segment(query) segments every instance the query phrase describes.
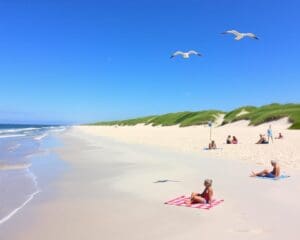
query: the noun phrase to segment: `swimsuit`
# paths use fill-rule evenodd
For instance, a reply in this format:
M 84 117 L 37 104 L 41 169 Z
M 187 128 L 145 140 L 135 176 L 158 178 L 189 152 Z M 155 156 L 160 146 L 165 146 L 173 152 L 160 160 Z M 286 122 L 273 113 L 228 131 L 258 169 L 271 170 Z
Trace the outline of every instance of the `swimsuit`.
M 266 174 L 264 177 L 271 178 L 275 178 L 276 177 L 275 174 L 271 173 Z
M 267 174 L 263 176 L 265 177 L 270 178 L 275 178 L 276 177 L 275 172 L 276 174 L 276 169 L 275 168 L 272 170 L 273 171 Z
M 208 190 L 205 190 L 202 194 L 198 194 L 198 196 L 202 197 L 206 202 L 205 203 L 206 205 L 209 201 L 209 194 Z

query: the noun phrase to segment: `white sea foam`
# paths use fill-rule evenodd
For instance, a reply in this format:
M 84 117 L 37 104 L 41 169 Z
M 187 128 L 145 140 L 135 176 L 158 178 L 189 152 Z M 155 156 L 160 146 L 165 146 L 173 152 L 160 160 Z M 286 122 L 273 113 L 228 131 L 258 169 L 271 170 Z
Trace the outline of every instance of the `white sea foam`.
M 8 129 L 0 130 L 0 134 L 7 133 L 13 133 L 25 131 L 30 131 L 38 129 L 39 128 L 17 128 L 13 129 Z
M 25 134 L 12 134 L 8 135 L 0 135 L 0 138 L 7 138 L 18 137 L 22 137 L 27 135 Z
M 38 187 L 37 177 L 31 172 L 29 168 L 26 168 L 27 174 L 27 176 L 31 178 L 34 184 L 35 190 L 32 194 L 28 195 L 27 199 L 19 206 L 12 211 L 7 215 L 1 219 L 0 220 L 0 225 L 4 223 L 14 216 L 16 214 L 30 202 L 40 191 Z
M 40 140 L 41 140 L 49 135 L 46 133 L 41 135 L 40 135 L 34 138 L 34 139 L 39 141 Z

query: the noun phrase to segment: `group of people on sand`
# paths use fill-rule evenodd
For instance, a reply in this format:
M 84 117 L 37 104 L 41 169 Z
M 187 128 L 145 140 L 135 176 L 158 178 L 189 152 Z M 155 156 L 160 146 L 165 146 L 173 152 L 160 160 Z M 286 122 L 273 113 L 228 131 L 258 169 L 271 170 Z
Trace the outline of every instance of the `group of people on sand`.
M 228 135 L 227 139 L 226 140 L 226 144 L 238 144 L 238 140 L 235 136 L 231 137 L 231 135 Z
M 260 134 L 259 137 L 258 143 L 257 141 L 256 144 L 269 144 L 271 140 L 273 144 L 274 139 L 273 141 L 273 133 L 271 125 L 270 125 L 267 131 L 267 139 L 264 134 Z M 278 137 L 275 137 L 275 139 L 283 139 L 283 137 L 282 133 L 279 133 Z
M 226 144 L 238 144 L 238 140 L 235 136 L 231 137 L 231 135 L 228 135 L 227 139 L 226 140 Z M 217 148 L 217 146 L 215 141 L 213 140 L 212 139 L 208 146 L 208 150 L 218 149 Z
M 203 192 L 199 193 L 200 192 L 192 192 L 190 199 L 185 203 L 188 204 L 200 203 L 203 204 L 210 204 L 212 200 L 213 196 L 212 182 L 214 182 L 210 179 L 206 179 L 204 182 L 204 188 Z M 266 169 L 260 172 L 252 172 L 250 176 L 253 177 L 280 178 L 280 167 L 277 161 L 273 160 L 271 162 L 272 169 L 270 170 Z M 271 140 L 273 143 L 273 133 L 271 125 L 270 125 L 267 131 L 267 139 L 264 134 L 260 134 L 259 137 L 260 135 L 259 141 L 255 143 L 258 144 L 268 144 Z M 234 136 L 228 135 L 227 139 L 226 140 L 226 144 L 238 144 L 238 139 Z M 217 149 L 216 141 L 212 140 L 209 144 L 208 149 Z M 282 133 L 279 133 L 278 137 L 275 137 L 275 139 L 283 139 L 283 137 Z
M 235 136 L 231 137 L 231 135 L 228 135 L 227 139 L 226 140 L 226 144 L 238 144 L 238 140 Z M 210 150 L 217 149 L 217 146 L 215 141 L 213 140 L 212 139 L 208 146 L 209 151 Z
M 271 125 L 270 125 L 267 131 L 267 138 L 264 133 L 259 135 L 259 140 L 255 143 L 258 144 L 269 144 L 271 140 L 273 143 L 273 133 Z M 238 144 L 238 140 L 236 136 L 234 136 L 228 135 L 227 139 L 226 140 L 226 144 Z M 215 140 L 211 140 L 208 146 L 209 151 L 210 150 L 217 149 L 217 146 Z M 279 132 L 279 135 L 274 139 L 283 139 L 283 136 L 281 132 Z
M 211 204 L 211 203 L 213 199 L 213 190 L 212 185 L 213 181 L 210 179 L 206 179 L 204 182 L 204 188 L 203 192 L 199 193 L 200 192 L 192 192 L 191 195 L 190 199 L 185 202 L 189 205 L 198 203 L 203 204 Z M 266 169 L 258 173 L 252 172 L 251 177 L 260 177 L 275 178 L 279 178 L 280 176 L 280 167 L 277 161 L 273 160 L 271 162 L 272 167 L 271 171 Z

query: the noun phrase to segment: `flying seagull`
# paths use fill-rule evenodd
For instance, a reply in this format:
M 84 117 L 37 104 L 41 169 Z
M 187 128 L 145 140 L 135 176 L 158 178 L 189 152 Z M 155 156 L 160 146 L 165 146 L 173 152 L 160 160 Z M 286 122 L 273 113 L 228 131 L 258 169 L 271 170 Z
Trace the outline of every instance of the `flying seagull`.
M 201 54 L 196 51 L 192 50 L 191 50 L 187 52 L 177 51 L 176 52 L 172 54 L 170 58 L 173 58 L 180 55 L 183 57 L 181 58 L 187 59 L 191 56 L 189 55 L 193 55 L 202 56 L 202 54 Z
M 238 41 L 244 38 L 245 37 L 247 37 L 258 40 L 259 39 L 255 34 L 251 33 L 241 33 L 235 30 L 229 30 L 222 33 L 223 34 L 231 34 L 235 35 L 235 38 L 234 39 Z

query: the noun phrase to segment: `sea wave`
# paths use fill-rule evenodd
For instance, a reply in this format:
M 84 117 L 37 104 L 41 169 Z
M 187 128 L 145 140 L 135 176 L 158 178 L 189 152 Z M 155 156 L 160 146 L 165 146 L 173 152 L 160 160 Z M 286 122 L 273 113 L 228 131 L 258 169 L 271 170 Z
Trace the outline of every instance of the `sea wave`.
M 43 134 L 35 137 L 34 140 L 38 140 L 38 141 L 43 139 L 44 138 L 48 136 L 48 134 L 46 133 Z
M 39 127 L 31 126 L 6 125 L 4 126 L 0 124 L 0 173 L 3 174 L 5 180 L 9 181 L 11 177 L 17 176 L 18 181 L 23 180 L 23 177 L 30 177 L 28 188 L 24 189 L 24 195 L 22 190 L 18 193 L 21 198 L 13 199 L 18 201 L 19 206 L 10 206 L 15 203 L 8 202 L 0 207 L 8 211 L 4 214 L 0 216 L 0 225 L 6 222 L 16 214 L 32 200 L 40 191 L 38 184 L 37 178 L 31 170 L 31 157 L 42 154 L 47 154 L 49 150 L 48 148 L 44 148 L 42 142 L 48 136 L 55 135 L 65 130 L 65 126 L 37 126 Z M 18 182 L 14 182 L 11 187 L 7 184 L 8 191 L 7 196 L 13 192 Z M 8 198 L 4 198 L 5 201 L 10 199 Z M 26 181 L 27 184 L 28 179 Z
M 0 135 L 0 138 L 8 138 L 19 137 L 23 137 L 27 135 L 25 134 L 12 134 L 8 135 Z
M 0 130 L 0 134 L 11 133 L 21 132 L 26 131 L 30 131 L 40 129 L 38 128 L 17 128 L 13 129 L 6 129 Z

